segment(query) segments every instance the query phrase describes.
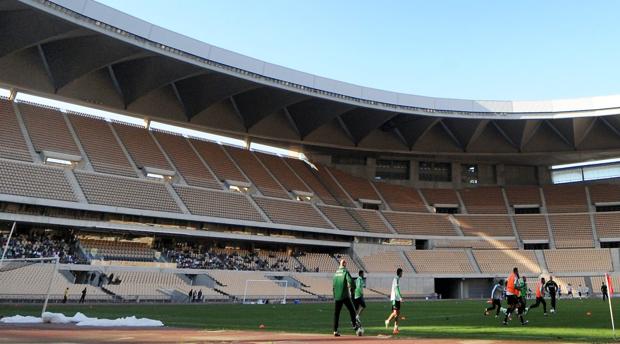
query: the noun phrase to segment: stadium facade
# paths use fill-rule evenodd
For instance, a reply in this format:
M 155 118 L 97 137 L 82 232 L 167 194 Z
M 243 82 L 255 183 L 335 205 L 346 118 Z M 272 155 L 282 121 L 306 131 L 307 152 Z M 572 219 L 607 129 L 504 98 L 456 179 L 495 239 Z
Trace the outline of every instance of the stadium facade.
M 0 100 L 0 218 L 8 227 L 14 221 L 29 229 L 21 233 L 25 243 L 42 234 L 52 243 L 58 236 L 73 243 L 62 271 L 72 271 L 81 284 L 94 283 L 86 277 L 117 270 L 130 290 L 110 282 L 101 296 L 125 297 L 146 290 L 153 299 L 169 300 L 196 284 L 212 291 L 213 299 L 239 298 L 241 291 L 232 287 L 248 280 L 287 280 L 300 298 L 330 297 L 325 283 L 339 256 L 347 257 L 355 266 L 370 272 L 368 285 L 377 298 L 384 296 L 395 267 L 405 268 L 404 289 L 414 296 L 481 297 L 493 278 L 506 275 L 515 264 L 527 275 L 555 274 L 570 283 L 596 290 L 601 274 L 620 270 L 619 188 L 614 181 L 553 186 L 551 164 L 617 157 L 620 146 L 620 96 L 550 101 L 484 101 L 422 97 L 362 87 L 277 66 L 188 38 L 89 0 L 69 1 L 3 0 L 0 4 L 0 87 L 12 90 L 9 98 Z M 251 142 L 303 151 L 313 164 L 151 129 L 153 121 L 224 135 Z M 145 119 L 145 128 L 16 100 L 18 93 L 32 94 Z M 166 290 L 139 287 L 163 266 L 176 278 Z M 607 166 L 580 172 L 604 175 Z M 277 292 L 280 285 L 269 286 L 264 293 Z M 233 273 L 222 269 L 251 270 Z

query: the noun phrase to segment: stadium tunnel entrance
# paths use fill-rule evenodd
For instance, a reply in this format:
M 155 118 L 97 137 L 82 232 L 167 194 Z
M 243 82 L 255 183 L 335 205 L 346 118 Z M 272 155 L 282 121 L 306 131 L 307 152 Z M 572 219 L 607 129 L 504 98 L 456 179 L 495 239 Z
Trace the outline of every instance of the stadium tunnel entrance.
M 487 295 L 493 283 L 493 279 L 485 278 L 434 278 L 435 292 L 441 299 L 452 299 L 485 298 Z

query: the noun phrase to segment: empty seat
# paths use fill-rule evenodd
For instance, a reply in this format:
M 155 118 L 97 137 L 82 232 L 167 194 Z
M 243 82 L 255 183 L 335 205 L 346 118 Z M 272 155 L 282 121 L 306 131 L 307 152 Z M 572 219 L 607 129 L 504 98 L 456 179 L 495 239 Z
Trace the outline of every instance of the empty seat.
M 310 203 L 295 201 L 280 200 L 261 197 L 254 197 L 255 201 L 263 210 L 273 222 L 277 223 L 302 226 L 325 228 L 332 228 L 330 226 Z
M 380 273 L 395 273 L 398 268 L 402 268 L 404 272 L 412 272 L 412 268 L 410 266 L 405 260 L 402 252 L 391 252 L 379 252 L 369 255 L 360 257 L 367 271 L 373 273 L 373 272 Z
M 297 258 L 301 263 L 308 271 L 317 272 L 335 272 L 339 265 L 336 259 L 332 256 L 326 253 L 315 253 L 310 252 L 297 256 Z
M 548 267 L 549 272 L 553 273 L 562 272 L 583 272 L 587 273 L 596 272 L 608 272 L 613 270 L 611 254 L 609 249 L 564 249 L 560 250 L 544 250 L 545 259 Z
M 420 190 L 424 196 L 428 204 L 434 206 L 438 204 L 444 204 L 459 205 L 459 201 L 455 190 L 451 189 L 425 188 L 420 189 Z
M 223 146 L 218 144 L 196 139 L 190 139 L 191 143 L 196 149 L 196 150 L 203 159 L 221 181 L 230 180 L 249 182 L 247 179 L 235 164 L 225 152 Z
M 311 170 L 311 168 L 308 164 L 301 160 L 289 158 L 284 158 L 284 160 L 291 168 L 312 190 L 325 204 L 334 205 L 339 205 L 339 203 L 321 182 L 318 178 Z
M 498 187 L 479 187 L 475 188 L 468 188 L 459 191 L 468 213 L 473 214 L 496 214 L 507 213 L 507 211 L 503 195 L 501 189 Z
M 85 284 L 75 284 L 69 281 L 64 275 L 59 272 L 54 270 L 54 264 L 44 263 L 37 263 L 28 265 L 15 269 L 0 271 L 0 299 L 7 298 L 11 299 L 22 298 L 31 302 L 34 300 L 41 302 L 45 299 L 48 289 L 49 283 L 52 282 L 50 292 L 50 299 L 54 302 L 59 302 L 63 298 L 66 288 L 68 288 L 68 299 L 72 301 L 76 301 L 80 298 L 82 290 L 87 289 L 86 301 L 96 300 L 101 301 L 111 301 L 112 297 L 104 293 L 100 288 Z
M 331 206 L 323 206 L 319 205 L 318 207 L 325 216 L 337 227 L 342 230 L 355 231 L 365 231 L 361 223 L 357 221 L 353 215 L 353 209 L 341 207 Z
M 556 248 L 589 248 L 594 247 L 593 234 L 589 214 L 551 214 L 548 215 L 554 238 Z
M 430 214 L 412 213 L 396 212 L 382 211 L 384 217 L 389 221 L 392 226 L 399 234 L 422 235 L 432 235 L 455 236 L 457 234 L 449 218 L 449 215 L 443 214 Z
M 547 223 L 544 215 L 538 214 L 523 214 L 513 216 L 517 231 L 521 240 L 549 240 L 549 233 Z
M 173 163 L 186 182 L 190 185 L 215 189 L 222 189 L 214 176 L 196 154 L 190 145 L 189 141 L 183 136 L 157 131 L 152 132 Z
M 591 184 L 593 185 L 588 185 L 588 187 L 592 203 L 594 204 L 601 203 L 613 203 L 620 202 L 620 185 L 616 184 Z
M 313 172 L 329 192 L 333 195 L 340 205 L 348 207 L 355 207 L 350 198 L 332 176 L 329 172 L 327 166 L 316 163 L 317 169 Z
M 620 213 L 616 212 L 600 212 L 594 214 L 596 228 L 599 238 L 620 238 Z
M 245 195 L 234 192 L 210 190 L 174 185 L 174 189 L 192 214 L 196 215 L 235 219 L 253 221 L 265 221 L 255 207 L 250 202 Z
M 466 252 L 463 250 L 414 250 L 405 252 L 409 260 L 413 265 L 417 273 L 446 274 L 455 273 L 459 274 L 466 273 L 476 273 L 470 262 Z
M 262 194 L 266 196 L 290 199 L 289 195 L 268 172 L 251 151 L 232 147 L 226 147 L 227 152 L 228 152 L 251 180 L 254 185 L 259 189 Z
M 508 216 L 502 215 L 454 215 L 464 235 L 471 236 L 514 236 L 514 233 L 511 222 Z
M 392 233 L 392 232 L 383 220 L 379 211 L 375 210 L 365 209 L 349 209 L 349 211 L 352 215 L 362 226 L 366 231 L 380 233 Z
M 75 141 L 70 132 L 63 115 L 60 111 L 50 108 L 37 106 L 25 103 L 19 103 L 19 109 L 36 152 L 49 151 L 79 156 L 81 155 Z
M 172 170 L 166 159 L 150 134 L 148 129 L 134 125 L 123 123 L 114 122 L 112 125 L 135 163 L 140 168 L 148 167 L 166 170 Z
M 588 212 L 588 207 L 584 185 L 545 185 L 543 188 L 548 213 L 565 213 Z
M 136 177 L 136 172 L 130 164 L 126 156 L 107 122 L 104 120 L 83 115 L 72 114 L 68 116 L 90 161 L 95 171 L 105 173 L 120 175 L 131 177 Z
M 485 249 L 518 249 L 518 244 L 516 240 L 498 240 L 490 238 L 485 239 L 475 240 L 460 240 L 438 239 L 433 239 L 433 246 L 435 249 L 458 248 Z
M 505 187 L 507 198 L 510 206 L 519 205 L 542 205 L 542 202 L 540 198 L 540 187 L 531 185 L 529 186 L 509 186 Z
M 181 212 L 166 188 L 163 183 L 151 181 L 89 173 L 80 171 L 74 171 L 76 177 L 89 203 L 119 207 L 169 212 Z
M 70 185 L 66 179 L 63 169 L 58 167 L 38 165 L 23 162 L 4 160 L 0 160 L 0 193 L 21 196 L 70 201 L 76 201 L 76 198 Z
M 521 273 L 536 274 L 540 274 L 541 270 L 534 251 L 526 250 L 472 250 L 473 254 L 479 266 L 482 273 L 488 273 L 497 274 L 501 276 L 508 276 L 512 271 L 514 267 L 517 267 Z
M 312 192 L 285 162 L 282 158 L 274 155 L 257 152 L 254 153 L 275 177 L 289 192 L 294 190 L 306 192 Z
M 383 182 L 373 182 L 391 209 L 395 211 L 414 212 L 428 212 L 427 208 L 416 189 L 409 187 Z
M 340 170 L 333 168 L 328 168 L 331 173 L 348 194 L 356 201 L 360 199 L 380 200 L 379 196 L 376 192 L 367 178 L 363 178 L 351 175 Z
M 28 161 L 32 161 L 26 142 L 22 133 L 13 107 L 13 103 L 0 97 L 0 158 Z

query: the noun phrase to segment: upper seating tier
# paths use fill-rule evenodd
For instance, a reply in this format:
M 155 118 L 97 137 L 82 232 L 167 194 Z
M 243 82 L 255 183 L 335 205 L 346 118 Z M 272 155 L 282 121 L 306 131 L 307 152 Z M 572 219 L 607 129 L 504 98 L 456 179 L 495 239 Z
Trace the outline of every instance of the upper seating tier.
M 93 174 L 80 171 L 74 171 L 76 177 L 89 203 L 111 206 L 167 212 L 180 212 L 180 210 L 163 183 L 136 179 L 98 174 Z
M 61 168 L 7 160 L 0 160 L 0 193 L 21 196 L 68 201 L 77 201 L 72 188 L 65 177 L 63 169 Z
M 112 125 L 138 168 L 150 167 L 165 170 L 172 170 L 172 168 L 146 128 L 115 122 Z
M 0 97 L 0 158 L 28 161 L 32 161 L 26 142 L 20 128 L 12 103 Z
M 136 172 L 130 164 L 118 141 L 114 135 L 108 123 L 104 120 L 81 115 L 76 115 L 70 114 L 68 117 L 76 132 L 94 170 L 101 173 L 106 173 L 132 177 L 136 177 Z
M 26 127 L 35 150 L 38 152 L 45 151 L 68 154 L 76 156 L 82 156 L 76 143 L 69 130 L 63 114 L 58 110 L 50 108 L 37 106 L 25 103 L 19 103 L 18 107 Z
M 417 190 L 413 188 L 384 182 L 374 182 L 374 184 L 381 194 L 383 198 L 388 204 L 391 210 L 409 212 L 428 212 L 428 210 Z

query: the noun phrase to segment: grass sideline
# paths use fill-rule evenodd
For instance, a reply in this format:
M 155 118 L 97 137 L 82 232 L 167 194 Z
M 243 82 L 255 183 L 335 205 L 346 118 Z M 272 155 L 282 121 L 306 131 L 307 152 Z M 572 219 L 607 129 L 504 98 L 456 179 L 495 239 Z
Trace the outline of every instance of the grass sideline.
M 516 318 L 507 326 L 501 326 L 501 320 L 490 316 L 483 316 L 483 310 L 487 305 L 485 301 L 457 300 L 403 302 L 400 337 L 506 339 L 552 341 L 613 342 L 607 303 L 599 299 L 583 300 L 560 300 L 557 313 L 543 318 L 542 307 L 532 310 L 526 317 L 531 323 L 522 327 Z M 267 331 L 318 333 L 331 334 L 333 303 L 318 304 L 258 305 L 220 304 L 205 305 L 169 304 L 67 305 L 51 304 L 48 311 L 72 315 L 77 311 L 92 317 L 111 318 L 135 315 L 163 321 L 166 326 L 207 329 L 258 330 L 262 323 Z M 388 302 L 371 302 L 361 318 L 368 337 L 391 333 L 382 324 L 390 309 Z M 0 315 L 38 315 L 42 305 L 15 305 L 1 304 Z M 341 334 L 354 335 L 347 320 L 346 308 L 341 315 Z

